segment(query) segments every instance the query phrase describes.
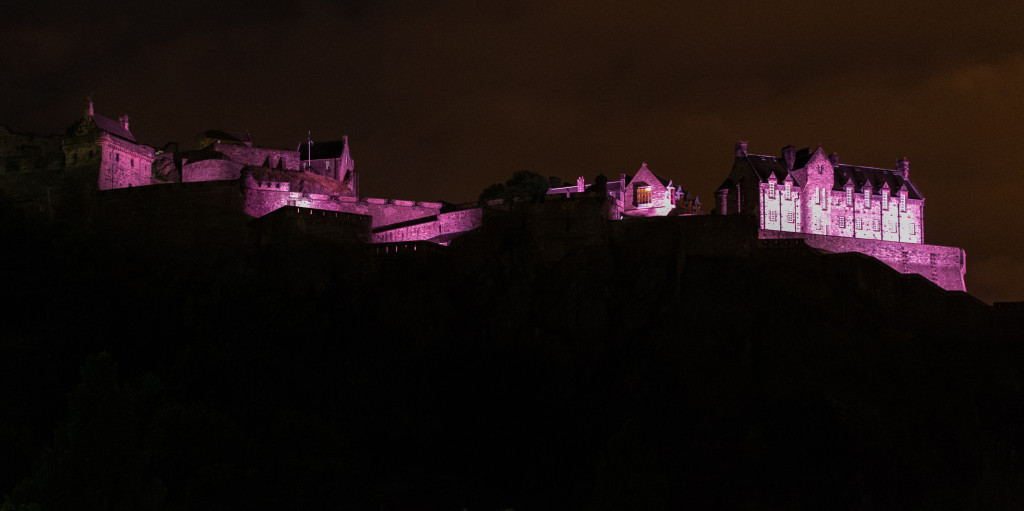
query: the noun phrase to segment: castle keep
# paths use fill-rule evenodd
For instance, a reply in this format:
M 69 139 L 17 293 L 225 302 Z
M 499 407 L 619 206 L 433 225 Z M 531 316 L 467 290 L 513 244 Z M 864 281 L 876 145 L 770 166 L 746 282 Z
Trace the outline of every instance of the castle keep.
M 905 158 L 899 160 L 895 169 L 883 169 L 839 163 L 836 153 L 826 155 L 822 148 L 797 150 L 792 146 L 784 147 L 780 157 L 748 153 L 747 141 L 736 143 L 734 164 L 728 177 L 716 191 L 716 213 L 723 215 L 745 215 L 758 217 L 760 239 L 802 239 L 811 246 L 831 252 L 860 252 L 876 258 L 902 273 L 919 273 L 947 290 L 965 290 L 963 277 L 966 271 L 965 254 L 961 248 L 924 245 L 923 216 L 924 198 L 910 179 L 909 160 Z

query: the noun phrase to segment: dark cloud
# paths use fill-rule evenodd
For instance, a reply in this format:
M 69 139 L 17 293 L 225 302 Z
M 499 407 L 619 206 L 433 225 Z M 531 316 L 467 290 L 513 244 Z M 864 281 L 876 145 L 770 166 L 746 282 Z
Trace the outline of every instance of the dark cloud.
M 349 134 L 366 192 L 377 196 L 470 201 L 488 184 L 506 180 L 515 170 L 528 169 L 564 179 L 635 171 L 643 160 L 712 203 L 712 192 L 730 168 L 733 142 L 746 138 L 754 152 L 775 154 L 782 145 L 822 145 L 846 162 L 890 168 L 900 156 L 910 156 L 913 176 L 926 196 L 927 241 L 967 248 L 969 288 L 988 300 L 1024 299 L 1017 198 L 1024 192 L 1024 182 L 1015 152 L 1023 136 L 1024 8 L 1016 2 L 988 2 L 980 7 L 961 2 L 766 3 L 762 2 L 518 2 L 307 1 L 290 3 L 206 2 L 187 0 L 157 11 L 143 3 L 13 5 L 0 20 L 0 59 L 5 75 L 0 90 L 0 120 L 17 130 L 60 131 L 81 112 L 86 94 L 95 93 L 98 109 L 109 116 L 131 113 L 133 130 L 145 143 L 188 142 L 204 128 L 250 129 L 261 145 L 292 147 L 310 130 L 322 141 Z

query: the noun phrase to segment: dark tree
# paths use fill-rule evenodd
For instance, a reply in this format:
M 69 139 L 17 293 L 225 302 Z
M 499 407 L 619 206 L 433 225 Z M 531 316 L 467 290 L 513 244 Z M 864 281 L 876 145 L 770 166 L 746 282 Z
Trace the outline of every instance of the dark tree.
M 558 178 L 546 178 L 539 174 L 528 170 L 517 171 L 504 185 L 497 183 L 489 186 L 480 194 L 480 203 L 499 198 L 510 200 L 517 199 L 537 202 L 542 201 L 548 190 Z

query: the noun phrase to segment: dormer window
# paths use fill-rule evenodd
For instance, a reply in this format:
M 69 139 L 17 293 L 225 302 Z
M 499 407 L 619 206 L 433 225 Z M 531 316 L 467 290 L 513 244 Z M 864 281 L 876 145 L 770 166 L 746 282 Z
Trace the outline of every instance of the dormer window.
M 774 200 L 776 197 L 776 183 L 772 182 L 770 182 L 768 186 L 769 195 L 769 199 Z
M 888 204 L 889 194 L 888 190 L 883 190 L 882 193 L 882 209 L 884 210 L 888 210 Z
M 785 199 L 787 200 L 791 200 L 791 184 L 792 183 L 788 182 L 785 185 Z
M 900 202 L 899 207 L 901 212 L 906 212 L 907 194 L 905 193 L 901 193 L 900 196 Z
M 846 190 L 846 204 L 849 208 L 853 206 L 853 188 L 851 187 L 847 187 Z
M 865 187 L 864 190 L 864 209 L 867 210 L 872 208 L 870 208 L 871 204 L 871 200 L 870 198 L 871 194 L 871 191 L 869 187 Z

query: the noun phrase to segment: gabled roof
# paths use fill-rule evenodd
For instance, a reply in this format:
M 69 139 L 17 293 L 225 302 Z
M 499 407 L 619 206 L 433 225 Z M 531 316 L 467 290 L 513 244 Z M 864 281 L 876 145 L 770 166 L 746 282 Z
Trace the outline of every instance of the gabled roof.
M 128 129 L 126 129 L 123 123 L 107 118 L 103 116 L 95 114 L 91 116 L 97 128 L 110 134 L 132 142 L 137 142 Z
M 915 199 L 922 199 L 923 197 L 911 181 L 904 178 L 901 172 L 894 170 L 851 165 L 838 164 L 834 166 L 834 190 L 844 190 L 846 184 L 849 179 L 853 180 L 855 191 L 862 192 L 865 184 L 870 184 L 873 191 L 881 190 L 882 185 L 888 183 L 890 190 L 897 190 L 905 184 L 908 192 L 908 198 Z M 746 161 L 761 182 L 767 182 L 770 175 L 774 173 L 778 182 L 784 182 L 792 173 L 786 170 L 785 161 L 780 157 L 761 155 L 749 154 L 737 158 Z M 813 151 L 799 150 L 794 165 L 794 170 L 805 167 L 814 153 Z M 799 185 L 803 185 L 794 175 L 794 182 Z M 719 189 L 725 188 L 728 184 L 724 183 Z M 735 184 L 730 181 L 727 186 Z
M 656 179 L 665 187 L 669 187 L 672 183 L 671 179 L 666 179 L 656 174 L 647 167 L 646 163 L 642 163 L 640 169 L 638 169 L 637 174 L 629 181 L 630 185 L 641 173 L 646 172 L 653 176 Z M 644 182 L 645 185 L 649 183 Z
M 879 193 L 883 186 L 887 184 L 890 190 L 898 190 L 905 186 L 910 199 L 922 199 L 923 197 L 910 180 L 905 179 L 901 171 L 840 164 L 835 167 L 833 190 L 844 190 L 848 180 L 852 180 L 855 192 L 863 192 L 864 185 L 869 185 L 874 193 Z

